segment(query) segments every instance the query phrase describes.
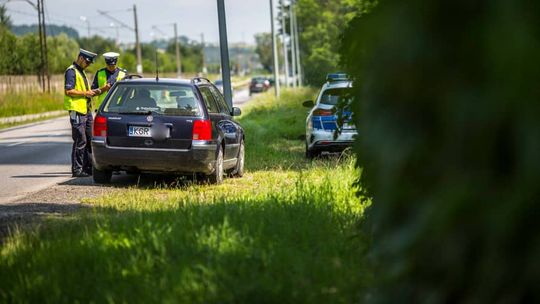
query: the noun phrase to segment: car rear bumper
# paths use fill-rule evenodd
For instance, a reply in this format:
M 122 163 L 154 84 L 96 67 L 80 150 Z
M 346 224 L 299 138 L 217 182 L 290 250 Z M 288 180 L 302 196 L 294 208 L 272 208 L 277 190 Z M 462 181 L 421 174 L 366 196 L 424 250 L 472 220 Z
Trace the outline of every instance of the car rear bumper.
M 142 148 L 115 147 L 107 145 L 104 140 L 92 139 L 92 154 L 94 166 L 98 169 L 103 170 L 107 169 L 139 171 L 144 172 L 163 172 L 186 173 L 200 173 L 209 174 L 214 171 L 217 144 L 209 141 L 193 141 L 192 145 L 190 149 L 164 149 Z
M 357 132 L 354 130 L 346 130 L 339 135 L 337 139 L 334 139 L 334 131 L 313 130 L 309 139 L 309 149 L 313 150 L 315 149 L 321 151 L 340 151 L 353 145 Z
M 261 92 L 265 91 L 265 87 L 250 87 L 250 92 Z

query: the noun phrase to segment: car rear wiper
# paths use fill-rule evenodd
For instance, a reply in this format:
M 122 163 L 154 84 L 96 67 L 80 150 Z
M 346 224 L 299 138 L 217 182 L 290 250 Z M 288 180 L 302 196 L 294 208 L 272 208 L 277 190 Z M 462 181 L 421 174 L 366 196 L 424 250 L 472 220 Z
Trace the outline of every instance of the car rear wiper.
M 127 114 L 144 115 L 148 115 L 152 114 L 157 115 L 161 115 L 163 114 L 154 110 L 148 110 L 146 111 L 128 111 L 116 112 L 119 114 Z

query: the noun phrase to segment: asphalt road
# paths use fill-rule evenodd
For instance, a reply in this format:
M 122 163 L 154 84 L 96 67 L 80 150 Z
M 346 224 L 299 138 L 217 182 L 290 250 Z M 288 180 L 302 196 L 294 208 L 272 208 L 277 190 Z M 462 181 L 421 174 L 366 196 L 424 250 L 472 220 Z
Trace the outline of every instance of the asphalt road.
M 71 180 L 70 163 L 70 158 L 72 142 L 69 121 L 67 117 L 57 118 L 4 131 L 0 131 L 0 203 L 9 203 L 20 199 L 30 194 L 53 186 Z M 234 98 L 234 106 L 242 108 L 250 99 L 249 93 L 247 89 L 235 91 Z

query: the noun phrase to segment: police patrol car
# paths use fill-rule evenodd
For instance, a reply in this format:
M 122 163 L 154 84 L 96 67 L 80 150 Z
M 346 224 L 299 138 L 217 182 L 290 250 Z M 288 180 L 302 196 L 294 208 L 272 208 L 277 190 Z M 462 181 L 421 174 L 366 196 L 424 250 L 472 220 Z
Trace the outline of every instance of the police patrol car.
M 347 109 L 343 110 L 344 122 L 341 132 L 338 137 L 334 139 L 334 133 L 338 127 L 337 122 L 336 106 L 339 104 L 349 104 L 352 100 L 352 82 L 346 74 L 342 73 L 328 74 L 327 81 L 323 86 L 319 94 L 315 103 L 310 100 L 303 103 L 304 106 L 311 108 L 306 120 L 306 138 L 305 149 L 307 158 L 312 158 L 318 156 L 323 152 L 339 152 L 352 145 L 354 138 L 357 134 L 356 128 L 350 121 L 351 112 Z

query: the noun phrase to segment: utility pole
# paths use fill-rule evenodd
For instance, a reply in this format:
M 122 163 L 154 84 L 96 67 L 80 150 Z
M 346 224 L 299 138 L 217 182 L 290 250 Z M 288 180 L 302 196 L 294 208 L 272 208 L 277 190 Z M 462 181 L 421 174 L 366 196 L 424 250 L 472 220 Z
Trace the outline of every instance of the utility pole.
M 202 48 L 201 52 L 202 60 L 202 74 L 206 74 L 207 72 L 207 70 L 205 56 L 204 49 L 205 51 L 205 42 L 204 33 L 201 33 L 201 44 Z
M 292 69 L 293 87 L 295 88 L 297 87 L 296 58 L 296 54 L 295 41 L 296 35 L 294 30 L 293 13 L 293 9 L 294 1 L 291 1 L 289 5 L 289 23 L 291 36 L 290 37 L 291 47 Z
M 138 25 L 138 21 L 136 9 L 136 5 L 134 3 L 133 7 L 134 17 L 134 29 L 136 41 L 136 45 L 137 63 L 137 72 L 138 74 L 142 74 L 143 72 L 142 59 L 140 43 L 139 36 Z
M 283 47 L 284 61 L 285 83 L 285 87 L 289 87 L 289 70 L 288 55 L 288 51 L 286 37 L 285 13 L 284 1 L 280 0 L 280 8 L 282 31 L 282 41 Z
M 300 59 L 299 35 L 298 27 L 296 9 L 296 5 L 293 11 L 293 21 L 294 23 L 295 39 L 296 59 L 298 79 L 298 84 L 300 87 L 303 86 L 303 81 L 301 64 Z
M 180 49 L 178 35 L 177 28 L 177 24 L 175 21 L 174 26 L 174 31 L 176 54 L 177 75 L 177 78 L 181 78 L 181 64 Z
M 50 76 L 48 62 L 48 52 L 47 41 L 46 26 L 44 10 L 44 0 L 39 0 L 37 1 L 41 1 L 41 10 L 43 26 L 42 25 L 43 32 L 43 36 L 44 56 L 44 64 L 45 72 L 47 79 L 47 92 L 50 92 Z
M 226 18 L 224 0 L 217 0 L 218 15 L 220 40 L 221 62 L 222 70 L 223 90 L 225 99 L 228 104 L 230 109 L 232 109 L 233 103 L 232 98 L 231 85 L 230 70 L 229 57 L 228 44 L 226 22 Z
M 42 92 L 45 92 L 45 86 L 44 65 L 45 60 L 44 58 L 44 54 L 43 37 L 42 33 L 43 31 L 42 27 L 41 2 L 40 0 L 37 1 L 37 6 L 35 7 L 38 13 L 38 33 L 40 45 L 40 54 L 41 60 L 38 75 L 38 80 L 41 84 L 42 90 Z M 34 5 L 32 2 L 28 1 L 28 3 Z
M 42 89 L 45 93 L 45 76 L 47 80 L 47 92 L 50 92 L 50 76 L 48 66 L 48 51 L 46 37 L 47 39 L 46 31 L 46 27 L 44 11 L 44 5 L 43 0 L 37 0 L 37 6 L 36 8 L 38 12 L 38 18 L 39 26 L 38 24 L 40 45 L 41 61 L 41 65 L 40 69 Z
M 279 68 L 278 55 L 276 39 L 275 30 L 275 25 L 273 0 L 269 0 L 270 4 L 271 29 L 272 41 L 272 48 L 273 64 L 274 80 L 274 84 L 275 94 L 276 98 L 279 98 L 280 94 L 279 73 Z
M 80 19 L 81 21 L 86 23 L 87 25 L 87 35 L 89 39 L 91 35 L 91 28 L 90 23 L 87 17 L 85 16 L 80 16 Z
M 101 14 L 115 22 L 120 25 L 134 32 L 135 34 L 136 53 L 137 57 L 137 73 L 141 75 L 143 71 L 142 62 L 141 49 L 140 44 L 138 26 L 138 20 L 136 10 L 136 5 L 133 5 L 134 19 L 134 27 L 132 27 L 128 25 L 116 18 L 112 16 L 108 13 L 104 11 L 98 10 L 97 11 Z
M 38 12 L 38 30 L 40 46 L 40 64 L 37 75 L 38 79 L 38 83 L 41 83 L 42 91 L 45 92 L 45 75 L 44 77 L 45 55 L 44 53 L 45 49 L 43 43 L 43 26 L 44 22 L 42 20 L 41 7 L 42 3 L 38 0 L 36 4 L 29 0 L 24 0 L 29 4 Z

